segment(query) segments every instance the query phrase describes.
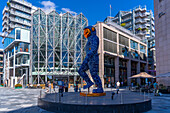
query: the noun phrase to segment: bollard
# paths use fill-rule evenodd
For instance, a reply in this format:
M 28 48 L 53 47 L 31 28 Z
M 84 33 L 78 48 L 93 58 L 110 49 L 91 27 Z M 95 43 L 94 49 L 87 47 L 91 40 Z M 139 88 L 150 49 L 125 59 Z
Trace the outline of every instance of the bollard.
M 54 93 L 54 102 L 56 102 L 56 93 Z
M 87 92 L 86 94 L 86 106 L 87 104 Z
M 40 92 L 40 98 L 41 100 L 42 91 L 41 89 Z
M 111 96 L 112 94 L 111 98 L 113 101 L 115 93 L 113 91 L 112 93 Z
M 61 93 L 59 91 L 59 103 L 61 103 Z
M 121 104 L 123 104 L 123 95 L 122 97 L 123 94 L 121 92 Z

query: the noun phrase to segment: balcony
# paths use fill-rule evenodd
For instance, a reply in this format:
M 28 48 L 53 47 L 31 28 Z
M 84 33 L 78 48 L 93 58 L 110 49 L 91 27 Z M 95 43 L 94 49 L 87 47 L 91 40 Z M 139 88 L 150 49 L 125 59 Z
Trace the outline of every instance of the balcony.
M 137 24 L 138 23 L 146 23 L 147 22 L 146 19 L 136 19 L 135 23 Z
M 31 20 L 31 17 L 29 16 L 25 16 L 27 15 L 17 13 L 13 11 L 10 12 L 10 13 L 16 16 L 17 16 L 27 19 Z
M 7 25 L 7 19 L 3 21 L 2 26 L 4 26 L 5 22 Z
M 139 36 L 143 36 L 147 33 L 144 31 L 137 31 L 135 34 Z
M 132 25 L 133 24 L 129 23 L 124 26 L 127 27 L 128 27 Z
M 155 24 L 152 20 L 151 23 L 152 25 L 156 25 Z
M 146 6 L 143 7 L 139 6 L 140 7 L 136 7 L 135 10 L 136 12 L 139 11 L 143 12 L 146 11 Z
M 5 14 L 3 13 L 8 12 L 9 8 L 5 6 L 5 8 L 3 10 L 2 14 Z
M 10 24 L 10 28 L 12 28 L 12 29 L 16 27 L 14 26 L 16 25 Z
M 148 27 L 151 25 L 148 23 L 144 24 Z
M 13 1 L 26 6 L 29 7 L 33 6 L 32 5 L 32 4 L 22 0 L 13 0 Z
M 2 21 L 3 20 L 6 18 L 8 18 L 8 14 L 4 14 L 3 17 Z
M 136 13 L 135 15 L 136 19 L 137 17 L 141 17 L 142 18 L 147 16 L 146 13 Z
M 152 30 L 154 33 L 155 29 L 152 25 Z
M 147 27 L 148 26 L 139 24 L 134 27 L 137 29 L 141 28 L 142 29 L 146 29 Z
M 21 11 L 24 12 L 31 14 L 31 9 L 30 11 L 24 8 L 25 7 L 20 7 L 16 5 L 12 4 L 9 6 L 12 6 L 10 7 Z
M 156 34 L 152 33 L 152 36 L 155 37 L 155 35 Z
M 3 33 L 6 29 L 7 31 L 7 25 L 3 26 L 2 32 L 3 30 Z

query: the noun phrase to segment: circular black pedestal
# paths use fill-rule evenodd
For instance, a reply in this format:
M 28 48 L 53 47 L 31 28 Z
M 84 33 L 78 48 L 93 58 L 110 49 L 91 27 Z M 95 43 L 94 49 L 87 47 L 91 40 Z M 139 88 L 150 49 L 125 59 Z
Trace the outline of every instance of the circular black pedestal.
M 48 94 L 43 98 L 39 98 L 38 101 L 38 106 L 48 111 L 56 112 L 61 113 L 136 113 L 145 112 L 149 110 L 151 110 L 152 106 L 151 105 L 151 99 L 144 97 L 138 94 L 130 94 L 126 93 L 126 94 L 121 93 L 123 94 L 114 95 L 114 99 L 112 101 L 111 96 L 111 92 L 106 92 L 106 96 L 100 97 L 78 97 L 79 94 L 77 93 L 68 93 L 61 97 L 61 102 L 59 102 L 57 94 Z

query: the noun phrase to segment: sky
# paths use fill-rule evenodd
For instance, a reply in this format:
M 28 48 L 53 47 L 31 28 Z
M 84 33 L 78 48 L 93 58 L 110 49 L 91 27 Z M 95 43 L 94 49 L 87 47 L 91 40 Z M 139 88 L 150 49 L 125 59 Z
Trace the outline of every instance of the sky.
M 85 1 L 79 0 L 24 0 L 33 4 L 34 6 L 39 7 L 48 12 L 53 9 L 57 9 L 55 10 L 59 13 L 63 12 L 62 13 L 69 11 L 70 13 L 78 15 L 78 14 L 83 13 L 88 20 L 89 25 L 93 25 L 96 24 L 97 21 L 104 21 L 104 19 L 108 16 L 110 16 L 110 4 L 112 8 L 111 11 L 111 16 L 115 16 L 120 10 L 124 11 L 128 11 L 131 9 L 140 5 L 141 6 L 145 6 L 146 4 L 147 10 L 151 10 L 154 11 L 154 7 L 153 0 L 83 0 Z M 6 6 L 8 0 L 0 0 L 0 12 L 2 12 L 4 7 Z M 2 32 L 2 17 L 3 17 L 2 13 L 0 13 L 0 32 Z M 3 48 L 1 41 L 2 39 L 0 36 L 0 48 Z

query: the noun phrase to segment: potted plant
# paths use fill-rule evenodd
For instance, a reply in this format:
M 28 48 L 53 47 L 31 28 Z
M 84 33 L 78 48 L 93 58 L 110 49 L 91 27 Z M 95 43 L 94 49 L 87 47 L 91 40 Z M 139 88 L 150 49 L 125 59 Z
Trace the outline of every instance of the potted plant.
M 20 84 L 16 84 L 15 87 L 15 89 L 21 89 L 22 87 L 22 85 Z
M 4 86 L 3 82 L 0 86 L 3 87 Z
M 138 28 L 138 31 L 141 31 L 142 29 L 143 28 Z

